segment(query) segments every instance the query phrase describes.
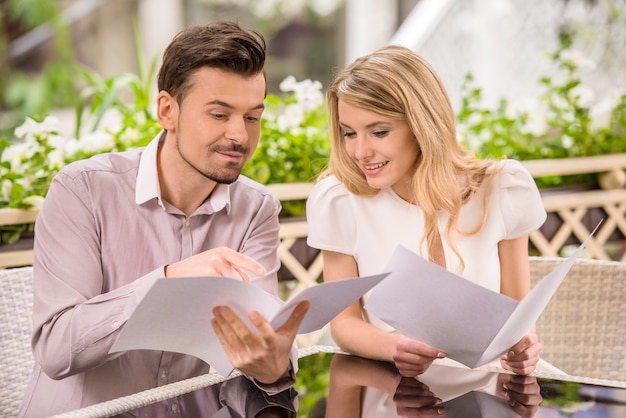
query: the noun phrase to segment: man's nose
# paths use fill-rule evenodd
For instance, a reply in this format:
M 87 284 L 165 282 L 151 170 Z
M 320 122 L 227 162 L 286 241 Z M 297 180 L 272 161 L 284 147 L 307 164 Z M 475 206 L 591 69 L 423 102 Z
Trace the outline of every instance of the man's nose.
M 245 124 L 245 120 L 242 118 L 233 117 L 228 120 L 227 129 L 225 134 L 227 139 L 231 140 L 235 142 L 242 143 L 247 140 L 248 136 Z

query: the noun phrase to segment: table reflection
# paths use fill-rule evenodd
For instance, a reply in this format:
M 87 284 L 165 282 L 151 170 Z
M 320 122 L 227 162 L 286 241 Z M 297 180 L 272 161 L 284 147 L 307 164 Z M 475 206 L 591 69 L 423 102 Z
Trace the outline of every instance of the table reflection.
M 335 355 L 331 361 L 329 393 L 326 411 L 326 418 L 345 417 L 427 417 L 439 416 L 472 418 L 477 417 L 526 418 L 533 417 L 537 411 L 542 398 L 539 385 L 536 378 L 439 365 L 432 365 L 426 373 L 416 378 L 407 378 L 400 376 L 391 364 L 369 360 L 353 356 Z
M 295 418 L 298 404 L 298 393 L 292 388 L 274 395 L 269 395 L 260 389 L 248 379 L 243 376 L 239 376 L 214 385 L 204 388 L 173 398 L 134 410 L 118 416 L 122 417 L 153 418 L 169 417 L 210 418 L 246 418 L 250 417 L 267 418 Z
M 249 380 L 241 376 L 137 409 L 122 416 L 129 417 L 174 417 L 245 418 L 252 417 L 275 418 L 356 418 L 411 417 L 484 418 L 626 418 L 626 388 L 622 382 L 603 381 L 606 385 L 576 382 L 576 378 L 550 379 L 516 375 L 486 370 L 473 370 L 441 363 L 432 365 L 427 372 L 417 378 L 407 378 L 400 376 L 392 364 L 338 353 L 317 353 L 301 358 L 296 387 L 272 396 L 265 393 Z

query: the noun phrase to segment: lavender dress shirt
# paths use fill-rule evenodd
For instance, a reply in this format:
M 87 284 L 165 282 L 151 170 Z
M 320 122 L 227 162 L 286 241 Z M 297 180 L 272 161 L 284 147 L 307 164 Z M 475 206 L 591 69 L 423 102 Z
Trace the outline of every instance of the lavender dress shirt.
M 208 199 L 189 217 L 161 198 L 157 169 L 157 151 L 164 135 L 160 134 L 146 148 L 100 155 L 68 165 L 54 178 L 36 223 L 35 236 L 33 337 L 32 345 L 36 363 L 19 415 L 29 417 L 50 416 L 209 372 L 209 365 L 194 357 L 170 352 L 139 350 L 110 354 L 108 352 L 124 324 L 154 281 L 164 276 L 164 266 L 218 246 L 225 246 L 245 254 L 261 263 L 273 277 L 271 293 L 277 294 L 276 273 L 280 264 L 277 254 L 280 203 L 262 186 L 242 176 L 231 185 L 218 185 Z M 181 411 L 175 400 L 146 409 L 146 416 L 181 416 Z

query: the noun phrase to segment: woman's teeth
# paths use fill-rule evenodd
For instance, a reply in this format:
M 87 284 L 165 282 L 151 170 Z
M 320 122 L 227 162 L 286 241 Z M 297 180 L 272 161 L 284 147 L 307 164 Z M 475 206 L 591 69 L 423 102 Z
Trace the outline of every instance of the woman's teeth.
M 372 165 L 365 165 L 365 168 L 368 170 L 374 170 L 384 166 L 389 162 L 387 161 L 384 162 Z

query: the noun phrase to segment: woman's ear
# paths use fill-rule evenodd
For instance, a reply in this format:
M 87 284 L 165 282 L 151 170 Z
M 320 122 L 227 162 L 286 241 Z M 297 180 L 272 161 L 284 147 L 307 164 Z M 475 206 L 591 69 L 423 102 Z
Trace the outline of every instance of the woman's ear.
M 156 113 L 157 119 L 163 128 L 168 131 L 175 131 L 176 123 L 178 116 L 178 104 L 174 98 L 166 91 L 160 91 L 156 99 Z

